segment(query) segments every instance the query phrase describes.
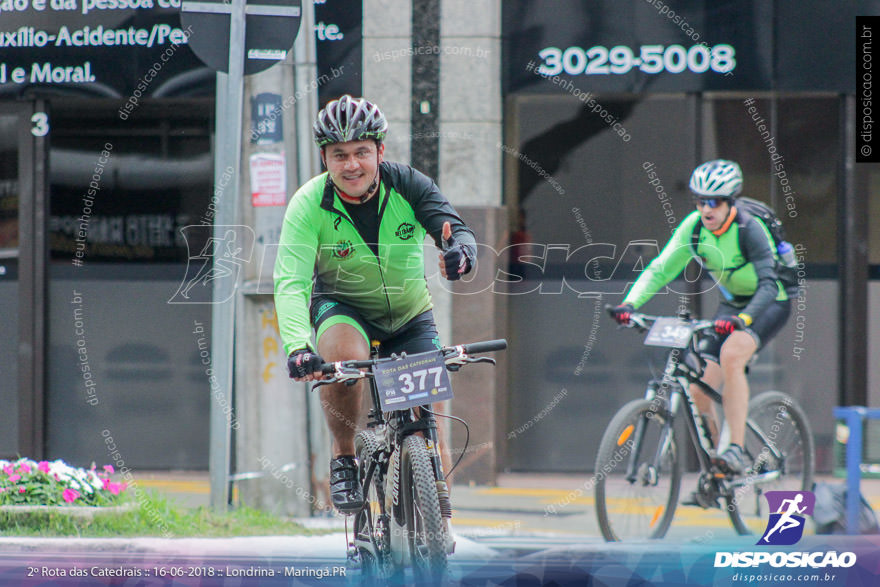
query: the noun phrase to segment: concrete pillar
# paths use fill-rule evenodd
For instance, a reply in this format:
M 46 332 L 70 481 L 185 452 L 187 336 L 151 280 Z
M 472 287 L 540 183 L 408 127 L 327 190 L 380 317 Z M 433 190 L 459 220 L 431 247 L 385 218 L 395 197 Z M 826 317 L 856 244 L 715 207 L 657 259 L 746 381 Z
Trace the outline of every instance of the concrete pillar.
M 501 0 L 443 0 L 441 7 L 440 80 L 440 164 L 439 185 L 475 232 L 480 248 L 476 274 L 472 276 L 472 284 L 453 284 L 448 319 L 454 343 L 505 337 L 506 309 L 503 295 L 495 294 L 488 285 L 496 273 L 498 258 L 494 253 L 506 245 L 507 214 L 502 205 L 502 153 L 498 146 L 502 141 L 501 72 Z M 507 399 L 504 393 L 505 367 L 502 353 L 496 353 L 500 365 L 495 369 L 481 365 L 471 366 L 454 377 L 453 414 L 466 419 L 471 425 L 470 443 L 453 478 L 454 483 L 494 483 L 499 443 L 505 441 L 501 424 Z M 464 432 L 461 426 L 453 424 L 452 449 L 456 460 L 463 450 Z
M 241 185 L 243 222 L 255 232 L 254 256 L 246 266 L 236 319 L 236 403 L 238 428 L 234 430 L 235 462 L 234 473 L 244 477 L 236 482 L 241 503 L 281 515 L 306 516 L 326 500 L 316 495 L 311 485 L 308 409 L 305 385 L 292 383 L 288 378 L 285 356 L 278 330 L 272 294 L 275 253 L 286 205 L 253 206 L 251 195 L 250 156 L 256 153 L 284 153 L 287 193 L 295 189 L 297 179 L 294 108 L 283 107 L 279 119 L 283 127 L 283 141 L 278 143 L 256 144 L 251 141 L 251 99 L 261 93 L 279 94 L 284 105 L 294 93 L 293 70 L 289 62 L 245 78 L 245 112 Z
M 441 190 L 472 225 L 480 242 L 490 246 L 481 248 L 480 275 L 494 275 L 495 257 L 488 251 L 503 248 L 506 238 L 506 214 L 501 206 L 501 150 L 502 122 L 500 84 L 501 0 L 441 0 L 440 46 L 436 47 L 414 47 L 412 25 L 414 0 L 364 0 L 363 51 L 363 95 L 381 106 L 391 127 L 386 142 L 386 159 L 410 164 L 410 147 L 414 138 L 412 131 L 412 57 L 415 50 L 431 50 L 440 53 L 439 175 L 435 178 Z M 473 481 L 484 483 L 495 481 L 497 415 L 504 407 L 503 384 L 504 364 L 495 370 L 482 366 L 471 367 L 453 379 L 456 396 L 450 411 L 471 422 L 471 444 L 453 480 L 458 483 Z M 464 295 L 470 285 L 451 286 L 434 276 L 436 264 L 431 246 L 426 260 L 435 316 L 442 340 L 447 343 L 502 337 L 505 323 L 503 297 L 487 292 L 476 295 Z M 453 458 L 461 454 L 463 435 L 462 427 L 443 422 L 452 433 Z

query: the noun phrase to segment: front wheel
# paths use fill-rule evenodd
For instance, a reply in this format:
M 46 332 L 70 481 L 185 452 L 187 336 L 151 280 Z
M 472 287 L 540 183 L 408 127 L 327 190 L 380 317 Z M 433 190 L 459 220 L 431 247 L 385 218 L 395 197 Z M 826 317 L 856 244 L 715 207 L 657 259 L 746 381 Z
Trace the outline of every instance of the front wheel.
M 740 535 L 746 535 L 762 531 L 768 518 L 768 505 L 762 493 L 773 490 L 804 491 L 811 490 L 813 481 L 815 450 L 811 428 L 805 413 L 792 397 L 778 391 L 767 391 L 752 398 L 749 403 L 748 418 L 745 435 L 745 451 L 751 465 L 745 472 L 741 479 L 737 479 L 732 498 L 728 500 L 728 512 L 733 526 Z
M 597 456 L 594 476 L 596 509 L 600 528 L 606 541 L 632 540 L 663 537 L 671 524 L 677 504 L 682 473 L 675 432 L 664 400 L 656 399 L 652 401 L 644 399 L 629 402 L 618 411 L 604 433 Z
M 384 470 L 377 462 L 373 467 L 370 483 L 364 488 L 365 496 L 365 506 L 355 515 L 354 533 L 361 563 L 361 583 L 365 585 L 383 585 L 397 572 L 391 559 L 389 533 L 389 516 L 384 507 L 384 489 L 385 483 Z M 363 484 L 371 463 L 375 462 L 373 457 L 381 442 L 371 430 L 362 430 L 355 436 L 355 450 L 359 463 L 359 480 Z
M 429 583 L 439 583 L 445 575 L 447 563 L 446 536 L 440 509 L 435 476 L 425 441 L 421 436 L 411 435 L 404 439 L 401 454 L 401 489 L 405 518 L 406 539 L 413 570 L 418 584 Z

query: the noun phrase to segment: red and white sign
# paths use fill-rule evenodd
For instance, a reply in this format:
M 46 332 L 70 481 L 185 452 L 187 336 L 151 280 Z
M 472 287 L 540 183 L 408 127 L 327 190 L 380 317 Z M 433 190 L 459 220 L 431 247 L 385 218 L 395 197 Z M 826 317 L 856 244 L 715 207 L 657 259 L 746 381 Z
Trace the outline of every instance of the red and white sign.
M 284 206 L 286 202 L 286 173 L 284 153 L 259 153 L 250 156 L 250 170 L 252 201 L 253 207 L 266 206 Z

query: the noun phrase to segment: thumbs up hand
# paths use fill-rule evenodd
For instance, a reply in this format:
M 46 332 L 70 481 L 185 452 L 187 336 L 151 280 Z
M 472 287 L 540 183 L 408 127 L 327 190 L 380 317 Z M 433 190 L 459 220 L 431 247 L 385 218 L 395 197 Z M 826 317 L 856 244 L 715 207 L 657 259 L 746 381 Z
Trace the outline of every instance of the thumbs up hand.
M 441 275 L 448 280 L 452 281 L 460 279 L 461 275 L 468 270 L 468 258 L 464 251 L 462 246 L 458 244 L 452 234 L 451 226 L 449 220 L 443 224 L 441 234 L 443 251 L 440 255 L 440 259 L 439 264 Z

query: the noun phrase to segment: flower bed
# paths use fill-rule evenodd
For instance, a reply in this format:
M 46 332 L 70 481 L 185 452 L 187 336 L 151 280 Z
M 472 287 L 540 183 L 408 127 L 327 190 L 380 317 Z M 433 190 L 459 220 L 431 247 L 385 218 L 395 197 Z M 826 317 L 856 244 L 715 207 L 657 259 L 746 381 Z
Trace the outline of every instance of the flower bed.
M 75 468 L 61 460 L 36 462 L 26 458 L 21 458 L 15 461 L 0 460 L 0 506 L 115 506 L 121 503 L 126 484 L 111 482 L 110 475 L 114 473 L 112 465 L 104 466 L 102 471 L 97 471 L 94 466 L 90 469 Z

